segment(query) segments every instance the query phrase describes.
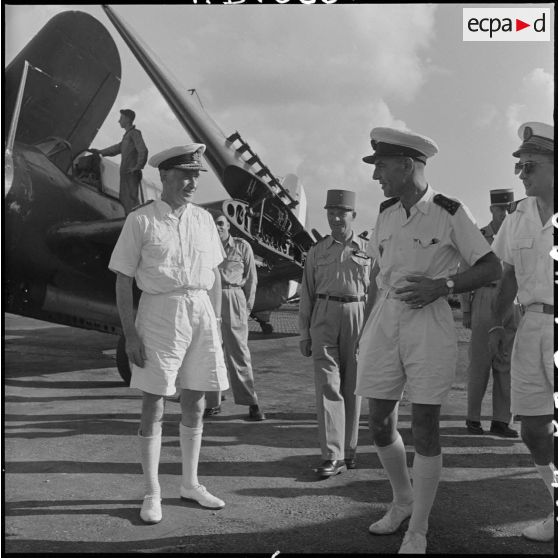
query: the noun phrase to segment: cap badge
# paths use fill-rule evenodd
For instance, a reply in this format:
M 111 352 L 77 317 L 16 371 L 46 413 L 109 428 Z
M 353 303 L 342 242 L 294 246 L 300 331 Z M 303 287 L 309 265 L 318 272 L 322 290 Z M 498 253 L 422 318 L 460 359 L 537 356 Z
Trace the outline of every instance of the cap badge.
M 532 128 L 528 126 L 527 125 L 524 129 L 523 136 L 524 141 L 526 141 L 528 140 L 532 137 L 533 133 Z

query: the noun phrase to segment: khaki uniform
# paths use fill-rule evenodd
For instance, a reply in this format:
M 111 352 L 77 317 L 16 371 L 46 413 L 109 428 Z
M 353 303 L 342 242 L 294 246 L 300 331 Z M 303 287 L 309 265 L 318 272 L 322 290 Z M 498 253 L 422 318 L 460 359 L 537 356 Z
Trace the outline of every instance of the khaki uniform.
M 553 260 L 550 256 L 553 244 L 553 233 L 552 218 L 543 225 L 540 218 L 535 197 L 529 197 L 517 203 L 517 209 L 506 217 L 494 241 L 493 247 L 497 256 L 507 263 L 514 266 L 518 287 L 517 297 L 525 312 L 520 321 L 514 343 L 511 361 L 511 409 L 514 414 L 529 416 L 550 415 L 554 413 L 553 390 L 554 371 L 553 358 L 553 335 L 554 331 L 553 308 Z
M 515 304 L 509 311 L 502 322 L 505 329 L 505 356 L 500 354 L 490 355 L 488 348 L 488 331 L 495 324 L 492 310 L 500 282 L 496 281 L 488 285 L 481 287 L 473 292 L 462 295 L 462 312 L 471 312 L 471 340 L 469 348 L 470 361 L 467 374 L 468 380 L 468 389 L 467 394 L 468 406 L 467 419 L 473 421 L 480 421 L 482 401 L 487 389 L 491 368 L 493 376 L 492 414 L 492 420 L 507 423 L 511 420 L 510 403 L 510 367 L 511 353 L 519 316 L 519 311 Z M 496 234 L 490 224 L 480 230 L 487 242 L 491 245 Z
M 301 340 L 311 339 L 314 365 L 317 413 L 320 444 L 323 460 L 339 460 L 354 456 L 357 446 L 361 398 L 355 394 L 356 370 L 355 345 L 363 320 L 366 293 L 368 289 L 371 260 L 365 251 L 367 242 L 353 233 L 352 239 L 344 245 L 329 236 L 325 237 L 308 251 L 301 287 L 299 326 Z
M 102 156 L 113 156 L 121 154 L 119 199 L 124 207 L 127 214 L 140 203 L 139 198 L 139 190 L 141 183 L 142 175 L 141 171 L 146 163 L 148 155 L 148 151 L 143 139 L 141 132 L 133 126 L 130 130 L 126 131 L 122 139 L 119 143 L 99 151 Z
M 236 404 L 249 406 L 258 404 L 258 399 L 254 387 L 254 379 L 250 352 L 248 346 L 248 319 L 255 300 L 257 281 L 257 275 L 255 261 L 252 249 L 248 242 L 242 239 L 230 236 L 224 247 L 226 254 L 225 259 L 219 266 L 222 284 L 222 333 L 224 354 L 234 398 Z M 207 408 L 216 407 L 220 404 L 220 394 L 213 392 L 206 395 Z

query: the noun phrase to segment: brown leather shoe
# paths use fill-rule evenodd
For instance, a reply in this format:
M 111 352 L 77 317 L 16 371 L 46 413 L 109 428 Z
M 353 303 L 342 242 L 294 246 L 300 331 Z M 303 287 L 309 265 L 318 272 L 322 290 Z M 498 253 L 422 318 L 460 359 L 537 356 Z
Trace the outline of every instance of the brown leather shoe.
M 505 422 L 499 421 L 492 421 L 490 429 L 490 433 L 500 437 L 514 438 L 518 438 L 519 436 L 518 432 L 509 427 Z
M 347 470 L 347 468 L 344 460 L 326 460 L 315 470 L 320 478 L 327 478 L 341 473 Z

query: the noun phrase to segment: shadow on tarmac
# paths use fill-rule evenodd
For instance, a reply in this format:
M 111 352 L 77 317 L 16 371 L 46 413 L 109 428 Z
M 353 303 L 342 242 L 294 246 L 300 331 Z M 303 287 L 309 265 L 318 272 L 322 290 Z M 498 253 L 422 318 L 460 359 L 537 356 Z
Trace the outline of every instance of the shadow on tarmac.
M 295 553 L 365 553 L 373 554 L 396 553 L 400 545 L 406 525 L 398 532 L 392 535 L 376 537 L 367 532 L 368 526 L 382 516 L 390 495 L 386 487 L 387 481 L 349 483 L 339 488 L 345 498 L 371 505 L 370 498 L 364 498 L 363 494 L 374 494 L 376 502 L 368 511 L 356 506 L 354 515 L 340 519 L 335 518 L 335 509 L 331 510 L 327 521 L 291 528 L 281 528 L 282 520 L 278 517 L 278 525 L 270 525 L 258 532 L 210 533 L 206 535 L 190 535 L 186 524 L 182 533 L 171 537 L 165 529 L 165 519 L 157 525 L 145 526 L 138 519 L 138 502 L 130 500 L 64 500 L 53 502 L 31 500 L 9 503 L 6 511 L 10 516 L 81 515 L 111 517 L 147 533 L 145 538 L 138 537 L 139 531 L 135 529 L 136 539 L 124 541 L 62 541 L 48 541 L 48 552 L 69 553 L 109 553 L 149 552 L 172 553 L 264 553 L 270 556 L 278 549 L 282 554 Z M 492 479 L 459 483 L 441 482 L 437 497 L 437 503 L 432 512 L 428 540 L 428 552 L 448 554 L 492 554 L 496 544 L 501 554 L 515 553 L 520 545 L 523 554 L 552 554 L 552 543 L 535 543 L 521 538 L 517 530 L 508 528 L 504 525 L 531 521 L 538 505 L 516 506 L 517 499 L 528 490 L 529 481 L 503 477 L 496 482 Z M 310 489 L 278 489 L 240 490 L 236 494 L 249 497 L 300 501 L 322 495 L 321 491 Z M 26 538 L 10 541 L 10 533 L 6 533 L 6 544 L 10 552 L 41 553 L 45 551 L 45 540 Z M 477 514 L 478 502 L 475 494 L 484 493 L 487 501 L 494 503 L 489 522 Z M 163 498 L 164 513 L 172 508 L 187 507 L 196 508 L 195 504 L 188 504 L 177 498 Z M 199 511 L 214 517 L 225 513 L 226 509 L 219 512 Z M 502 491 L 515 497 L 502 501 Z
M 141 466 L 137 460 L 136 437 L 141 404 L 139 394 L 121 385 L 113 358 L 102 352 L 116 347 L 116 336 L 68 328 L 45 327 L 35 330 L 11 327 L 8 334 L 23 336 L 6 342 L 5 401 L 5 515 L 4 552 L 22 553 L 264 553 L 270 558 L 274 552 L 301 554 L 397 553 L 404 532 L 378 538 L 368 534 L 368 526 L 384 514 L 392 492 L 367 433 L 366 414 L 362 415 L 357 469 L 327 480 L 318 480 L 313 469 L 320 461 L 316 421 L 311 360 L 299 356 L 295 335 L 250 333 L 253 360 L 257 365 L 257 389 L 268 419 L 258 424 L 244 421 L 246 409 L 225 401 L 223 413 L 205 421 L 199 475 L 212 484 L 207 486 L 228 503 L 222 511 L 209 511 L 174 497 L 181 473 L 178 437 L 179 406 L 169 401 L 165 412 L 160 473 L 162 481 L 164 521 L 151 527 L 141 523 L 138 516 L 142 486 Z M 465 394 L 461 383 L 450 394 L 453 399 L 442 416 L 441 434 L 444 451 L 444 471 L 430 521 L 427 552 L 449 554 L 552 554 L 554 545 L 530 542 L 520 537 L 521 530 L 529 523 L 542 518 L 548 493 L 536 474 L 530 457 L 521 441 L 468 434 L 464 426 Z M 409 403 L 400 406 L 401 435 L 408 447 L 407 462 L 411 467 L 413 458 Z

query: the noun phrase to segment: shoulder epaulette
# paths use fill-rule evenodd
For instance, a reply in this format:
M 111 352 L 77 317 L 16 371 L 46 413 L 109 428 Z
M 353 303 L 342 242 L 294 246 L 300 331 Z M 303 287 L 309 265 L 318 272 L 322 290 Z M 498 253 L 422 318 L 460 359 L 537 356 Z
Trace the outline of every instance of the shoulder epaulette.
M 250 243 L 246 240 L 242 238 L 238 237 L 233 237 L 235 242 L 240 242 L 238 243 L 244 244 L 250 246 Z
M 140 204 L 134 207 L 131 211 L 134 211 L 141 208 L 146 206 L 152 203 L 155 200 L 149 200 L 141 204 Z
M 433 198 L 433 202 L 435 203 L 447 211 L 452 215 L 456 215 L 455 214 L 461 205 L 460 201 L 450 199 L 445 196 L 441 194 L 436 194 Z
M 508 207 L 508 213 L 510 214 L 516 211 L 518 204 L 528 198 L 523 198 L 521 199 L 510 203 Z
M 399 200 L 399 197 L 393 197 L 395 198 L 390 198 L 381 203 L 380 206 L 379 212 L 381 213 L 386 209 L 400 201 Z

